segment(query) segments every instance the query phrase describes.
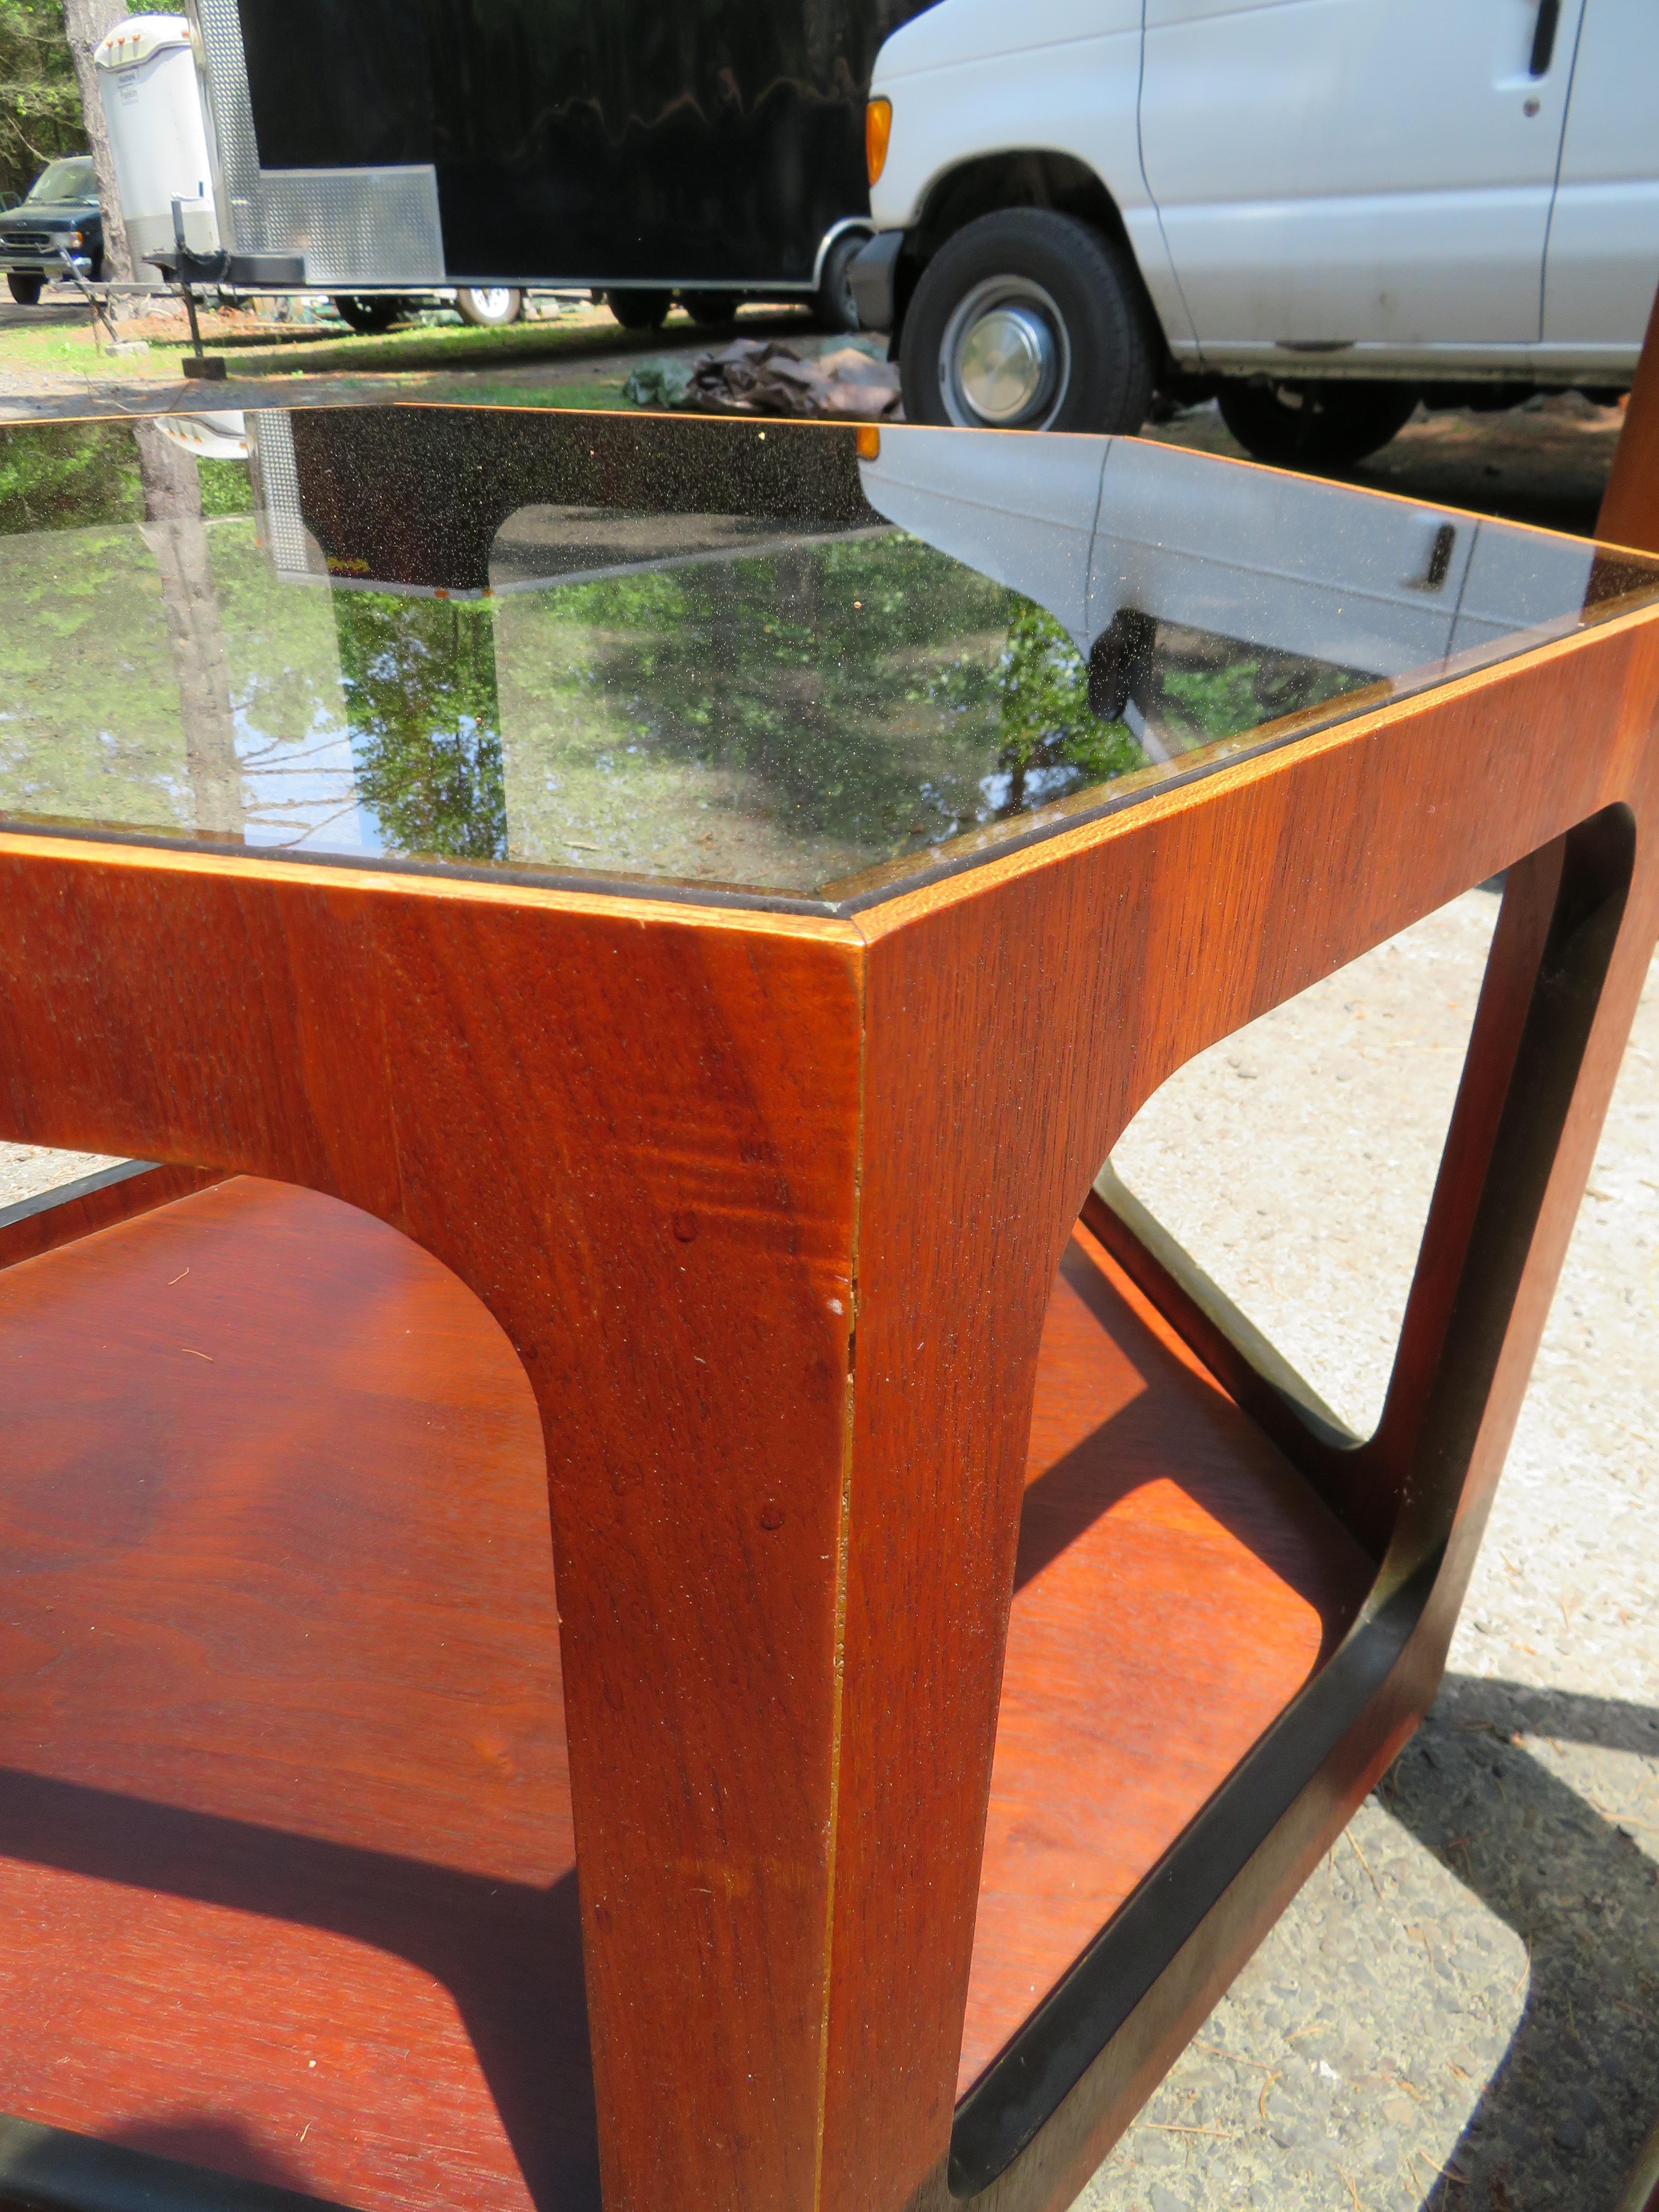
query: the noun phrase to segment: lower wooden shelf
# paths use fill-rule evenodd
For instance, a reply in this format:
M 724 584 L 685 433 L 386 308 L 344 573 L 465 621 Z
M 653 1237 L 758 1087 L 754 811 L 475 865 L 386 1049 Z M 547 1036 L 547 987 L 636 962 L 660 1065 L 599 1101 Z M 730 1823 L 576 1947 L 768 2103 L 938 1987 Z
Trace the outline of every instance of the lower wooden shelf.
M 0 2107 L 28 2119 L 362 2208 L 563 2212 L 597 2203 L 596 2160 L 541 1437 L 527 1382 L 495 1324 L 441 1266 L 383 1225 L 315 1194 L 236 1178 L 0 1273 L 0 1378 L 6 1442 L 0 1521 Z M 964 2090 L 1332 1646 L 1364 1592 L 1370 1563 L 1080 1230 L 1069 1249 L 1045 1333 L 960 2081 Z
M 0 1389 L 6 1411 L 0 1564 L 0 2106 L 16 2115 L 363 2208 L 564 2208 L 598 2201 L 543 1444 L 528 1381 L 485 1310 L 441 1266 L 393 1231 L 326 1198 L 246 1178 L 225 1183 L 0 1274 Z
M 1341 1638 L 1374 1578 L 1374 1565 L 1279 1453 L 1222 1390 L 1089 1233 L 1079 1227 L 1064 1259 L 1044 1324 L 957 2094 L 967 2089 Z

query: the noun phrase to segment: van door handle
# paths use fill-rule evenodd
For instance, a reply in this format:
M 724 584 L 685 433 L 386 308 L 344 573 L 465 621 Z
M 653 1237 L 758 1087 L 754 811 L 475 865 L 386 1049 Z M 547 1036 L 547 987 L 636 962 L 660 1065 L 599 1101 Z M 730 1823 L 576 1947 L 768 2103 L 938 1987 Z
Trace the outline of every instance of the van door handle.
M 1528 73 L 1534 79 L 1540 78 L 1547 73 L 1551 64 L 1560 13 L 1560 0 L 1540 0 Z

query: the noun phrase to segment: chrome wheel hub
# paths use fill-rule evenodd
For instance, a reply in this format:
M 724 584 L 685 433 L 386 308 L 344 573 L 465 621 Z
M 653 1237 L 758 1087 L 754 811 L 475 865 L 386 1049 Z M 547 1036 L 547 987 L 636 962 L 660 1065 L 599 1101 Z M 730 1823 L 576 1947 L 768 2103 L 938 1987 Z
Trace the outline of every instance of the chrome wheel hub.
M 946 326 L 939 355 L 941 394 L 949 420 L 962 427 L 1041 428 L 1054 419 L 1065 398 L 1072 374 L 1069 341 L 1063 318 L 1048 292 L 1030 280 L 1010 276 L 988 280 L 974 288 L 959 301 Z

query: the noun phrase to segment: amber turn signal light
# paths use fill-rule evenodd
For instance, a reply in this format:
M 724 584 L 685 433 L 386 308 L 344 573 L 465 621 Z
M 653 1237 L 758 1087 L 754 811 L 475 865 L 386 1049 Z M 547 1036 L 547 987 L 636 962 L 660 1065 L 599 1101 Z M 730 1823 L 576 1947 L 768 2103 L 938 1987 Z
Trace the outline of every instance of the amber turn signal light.
M 869 183 L 872 185 L 879 179 L 884 168 L 890 139 L 892 112 L 890 101 L 883 97 L 867 102 L 866 115 L 866 164 Z
M 874 425 L 860 424 L 855 429 L 855 449 L 857 459 L 872 462 L 878 459 L 880 453 L 880 441 L 879 432 Z

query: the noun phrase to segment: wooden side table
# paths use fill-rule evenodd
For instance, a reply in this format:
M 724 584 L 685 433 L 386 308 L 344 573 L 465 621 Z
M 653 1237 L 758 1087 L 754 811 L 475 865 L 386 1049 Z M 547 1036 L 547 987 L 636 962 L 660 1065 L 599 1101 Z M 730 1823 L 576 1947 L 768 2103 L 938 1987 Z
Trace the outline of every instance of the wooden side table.
M 1133 441 L 404 408 L 249 418 L 254 518 L 233 464 L 191 505 L 125 425 L 35 431 L 16 587 L 56 642 L 0 677 L 0 1134 L 166 1164 L 1 1226 L 0 1364 L 8 1390 L 0 1747 L 0 2191 L 28 2205 L 337 2203 L 892 2212 L 1063 2205 L 1083 2183 L 1431 1701 L 1659 925 L 1659 562 Z M 1340 1431 L 1101 1167 L 1133 1113 L 1184 1060 L 1463 890 L 1507 871 L 1502 912 L 1384 1415 L 1369 1440 Z

